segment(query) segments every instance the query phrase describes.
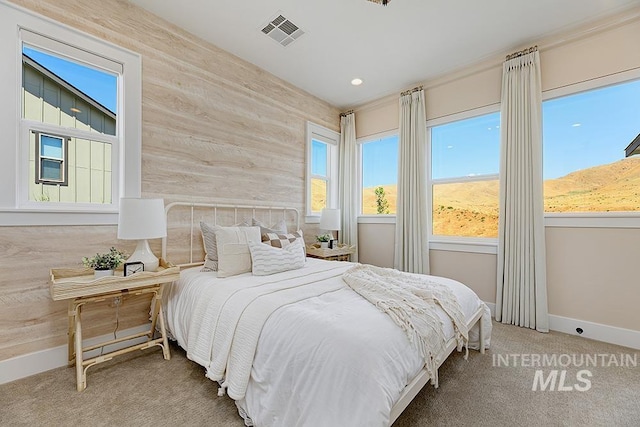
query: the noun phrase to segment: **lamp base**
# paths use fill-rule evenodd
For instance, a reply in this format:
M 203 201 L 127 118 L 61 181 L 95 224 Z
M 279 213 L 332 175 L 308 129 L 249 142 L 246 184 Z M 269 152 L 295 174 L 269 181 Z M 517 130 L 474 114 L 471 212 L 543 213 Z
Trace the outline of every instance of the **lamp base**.
M 133 254 L 128 258 L 126 262 L 142 262 L 144 265 L 144 271 L 151 271 L 156 272 L 159 266 L 159 260 L 153 253 L 150 248 L 147 240 L 143 239 L 138 241 L 137 246 Z

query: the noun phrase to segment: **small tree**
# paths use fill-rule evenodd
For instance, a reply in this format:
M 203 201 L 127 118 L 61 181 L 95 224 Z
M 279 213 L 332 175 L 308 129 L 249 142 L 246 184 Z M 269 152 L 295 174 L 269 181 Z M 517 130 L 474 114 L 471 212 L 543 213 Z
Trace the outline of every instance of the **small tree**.
M 389 204 L 386 198 L 384 187 L 380 186 L 375 188 L 376 202 L 377 214 L 389 214 Z

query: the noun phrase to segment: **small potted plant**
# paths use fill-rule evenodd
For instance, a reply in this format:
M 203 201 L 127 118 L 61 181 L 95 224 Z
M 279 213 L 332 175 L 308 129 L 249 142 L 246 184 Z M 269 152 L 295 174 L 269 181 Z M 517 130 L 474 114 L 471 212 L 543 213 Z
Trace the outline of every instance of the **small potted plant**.
M 329 234 L 324 234 L 316 236 L 317 241 L 320 242 L 320 247 L 324 249 L 328 248 L 330 240 L 332 239 L 332 236 Z
M 112 247 L 109 252 L 102 254 L 97 253 L 95 256 L 89 258 L 84 256 L 82 260 L 84 266 L 92 268 L 95 270 L 94 274 L 96 278 L 113 275 L 115 269 L 126 260 L 126 254 Z

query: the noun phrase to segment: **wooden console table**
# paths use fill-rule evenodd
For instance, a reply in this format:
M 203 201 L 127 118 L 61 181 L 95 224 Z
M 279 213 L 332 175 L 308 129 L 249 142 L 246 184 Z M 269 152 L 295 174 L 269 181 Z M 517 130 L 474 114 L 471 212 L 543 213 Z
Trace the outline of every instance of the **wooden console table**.
M 86 389 L 86 372 L 89 367 L 111 360 L 115 356 L 137 350 L 149 348 L 156 345 L 162 347 L 164 359 L 169 360 L 170 355 L 162 308 L 162 293 L 164 283 L 171 282 L 179 279 L 179 267 L 172 266 L 161 259 L 160 266 L 156 272 L 142 272 L 126 277 L 122 277 L 122 271 L 117 271 L 115 276 L 109 276 L 95 279 L 93 269 L 52 269 L 50 292 L 53 300 L 69 300 L 68 361 L 70 367 L 75 363 L 76 369 L 77 391 Z M 111 340 L 83 348 L 81 308 L 86 304 L 114 298 L 121 298 L 126 295 L 139 295 L 142 294 L 152 294 L 151 307 L 150 329 L 147 331 Z M 108 345 L 122 342 L 147 336 L 147 341 L 84 360 L 84 353 Z M 157 321 L 159 323 L 160 337 L 153 339 Z

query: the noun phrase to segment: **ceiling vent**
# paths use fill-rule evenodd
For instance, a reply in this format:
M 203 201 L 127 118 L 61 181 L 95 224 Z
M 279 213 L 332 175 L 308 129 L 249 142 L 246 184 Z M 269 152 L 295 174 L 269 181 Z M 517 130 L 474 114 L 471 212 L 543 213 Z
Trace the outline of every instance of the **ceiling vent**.
M 268 36 L 280 44 L 285 47 L 289 45 L 305 33 L 296 25 L 282 15 L 280 14 L 263 27 L 261 31 Z

